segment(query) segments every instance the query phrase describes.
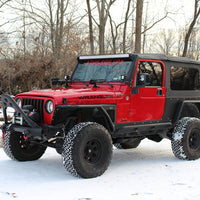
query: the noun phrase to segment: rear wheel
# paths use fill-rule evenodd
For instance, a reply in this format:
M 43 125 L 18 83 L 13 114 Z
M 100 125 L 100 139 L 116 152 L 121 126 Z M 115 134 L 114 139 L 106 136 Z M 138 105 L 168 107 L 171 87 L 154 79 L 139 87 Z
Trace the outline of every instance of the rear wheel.
M 3 137 L 2 142 L 4 151 L 11 159 L 21 161 L 30 161 L 39 159 L 44 153 L 46 149 L 46 147 L 36 144 L 31 144 L 22 133 L 18 132 L 15 132 L 13 129 L 13 125 L 11 125 L 6 131 L 3 135 Z
M 180 159 L 189 160 L 194 160 L 200 158 L 200 120 L 197 118 L 193 118 L 185 117 L 178 121 L 178 122 L 174 129 L 173 133 L 172 134 L 172 149 L 175 156 Z
M 62 157 L 63 157 L 63 163 L 66 169 L 73 175 L 79 177 L 87 178 L 91 178 L 99 176 L 105 172 L 109 165 L 111 160 L 112 154 L 112 141 L 109 132 L 102 126 L 96 123 L 90 122 L 81 123 L 74 126 L 69 132 L 66 136 L 64 141 Z

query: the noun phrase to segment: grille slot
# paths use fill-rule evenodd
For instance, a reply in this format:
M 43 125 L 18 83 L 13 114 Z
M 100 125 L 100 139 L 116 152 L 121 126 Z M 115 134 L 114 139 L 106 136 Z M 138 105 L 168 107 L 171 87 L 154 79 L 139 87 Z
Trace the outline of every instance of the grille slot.
M 25 105 L 33 105 L 33 106 L 37 113 L 38 112 L 40 115 L 40 122 L 44 122 L 44 115 L 43 110 L 44 100 L 42 99 L 37 99 L 27 98 L 23 98 L 22 101 L 22 107 Z

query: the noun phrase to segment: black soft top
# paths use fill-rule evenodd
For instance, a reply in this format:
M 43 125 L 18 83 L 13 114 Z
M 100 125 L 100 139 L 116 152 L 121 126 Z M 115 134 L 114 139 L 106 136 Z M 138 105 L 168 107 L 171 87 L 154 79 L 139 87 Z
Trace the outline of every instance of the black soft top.
M 137 56 L 138 59 L 151 59 L 155 60 L 168 61 L 176 62 L 187 63 L 196 64 L 200 65 L 200 61 L 197 61 L 190 58 L 184 57 L 180 57 L 170 56 L 163 54 L 132 54 L 136 56 Z

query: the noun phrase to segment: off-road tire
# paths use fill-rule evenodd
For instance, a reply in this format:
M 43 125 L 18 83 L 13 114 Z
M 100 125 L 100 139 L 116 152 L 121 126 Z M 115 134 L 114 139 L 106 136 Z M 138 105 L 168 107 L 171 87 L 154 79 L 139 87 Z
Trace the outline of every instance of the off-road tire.
M 172 148 L 173 152 L 176 157 L 183 160 L 194 160 L 200 158 L 200 119 L 196 118 L 185 117 L 180 120 L 177 123 L 173 131 L 172 136 L 172 142 L 171 140 Z
M 22 133 L 16 132 L 13 129 L 14 125 L 10 125 L 7 129 L 5 133 L 2 138 L 3 149 L 4 151 L 11 159 L 19 161 L 31 161 L 39 159 L 44 153 L 46 149 L 46 148 L 47 147 L 36 144 L 31 144 L 31 143 L 26 141 L 24 136 Z
M 103 174 L 108 167 L 110 163 L 112 156 L 112 140 L 110 135 L 108 131 L 102 125 L 92 122 L 86 122 L 84 123 L 80 123 L 76 125 L 70 130 L 66 136 L 64 141 L 62 157 L 63 157 L 63 164 L 68 172 L 77 177 L 87 178 L 91 178 L 99 176 Z
M 137 140 L 133 142 L 118 143 L 114 144 L 114 146 L 118 149 L 128 149 L 137 148 L 139 145 L 141 141 L 142 140 Z

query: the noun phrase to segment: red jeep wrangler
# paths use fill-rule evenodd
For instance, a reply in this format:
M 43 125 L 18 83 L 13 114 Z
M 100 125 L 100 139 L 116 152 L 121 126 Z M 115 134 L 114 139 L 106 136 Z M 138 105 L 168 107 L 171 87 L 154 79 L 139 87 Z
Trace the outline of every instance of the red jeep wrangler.
M 77 65 L 71 77 L 66 76 L 64 80 L 52 79 L 52 85 L 60 85 L 59 88 L 47 89 L 27 92 L 16 95 L 15 101 L 7 94 L 2 95 L 2 104 L 5 123 L 2 127 L 3 135 L 3 147 L 5 152 L 10 158 L 20 161 L 26 161 L 39 159 L 44 153 L 48 146 L 56 149 L 58 153 L 62 154 L 63 162 L 66 169 L 72 174 L 79 177 L 89 178 L 98 176 L 104 173 L 111 161 L 113 144 L 117 147 L 125 149 L 137 147 L 141 141 L 145 138 L 158 142 L 165 138 L 172 140 L 172 148 L 175 156 L 181 159 L 193 160 L 200 157 L 200 122 L 199 118 L 200 100 L 200 62 L 184 58 L 179 58 L 156 54 L 120 54 L 117 55 L 79 56 Z M 12 121 L 8 121 L 7 116 L 7 107 L 13 107 L 15 111 Z

